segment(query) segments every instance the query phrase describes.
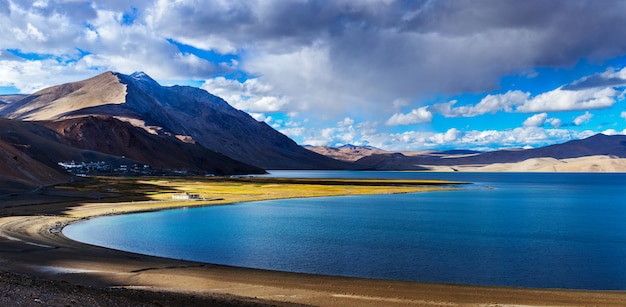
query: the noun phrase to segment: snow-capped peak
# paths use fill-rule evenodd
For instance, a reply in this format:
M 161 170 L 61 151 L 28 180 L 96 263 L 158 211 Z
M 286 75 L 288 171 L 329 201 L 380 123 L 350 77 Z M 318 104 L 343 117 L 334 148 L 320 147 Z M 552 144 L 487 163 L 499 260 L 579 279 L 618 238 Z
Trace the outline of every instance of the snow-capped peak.
M 149 76 L 149 75 L 142 71 L 137 71 L 139 72 L 134 72 L 134 73 L 130 75 L 130 77 L 138 81 L 142 81 L 157 82 Z

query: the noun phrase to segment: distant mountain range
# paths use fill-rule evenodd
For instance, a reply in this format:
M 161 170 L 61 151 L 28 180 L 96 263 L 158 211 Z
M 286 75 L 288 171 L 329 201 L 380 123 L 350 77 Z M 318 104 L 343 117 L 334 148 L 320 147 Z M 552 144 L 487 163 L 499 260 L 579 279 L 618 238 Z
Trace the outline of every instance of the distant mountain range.
M 487 165 L 497 163 L 514 163 L 537 158 L 546 158 L 563 159 L 596 156 L 608 156 L 616 158 L 626 158 L 626 136 L 622 135 L 609 136 L 602 134 L 598 134 L 585 139 L 569 141 L 565 143 L 547 146 L 534 149 L 523 149 L 501 150 L 486 152 L 482 152 L 463 150 L 437 151 L 411 152 L 392 152 L 379 150 L 371 154 L 365 155 L 355 160 L 364 150 L 356 147 L 351 149 L 352 153 L 348 153 L 346 148 L 342 150 L 346 161 L 353 161 L 359 169 L 384 170 L 427 170 L 431 166 L 480 165 Z M 312 150 L 322 153 L 333 151 L 327 148 L 308 147 Z M 334 157 L 341 158 L 338 154 Z M 364 151 L 369 152 L 370 148 Z
M 381 149 L 369 146 L 357 146 L 349 144 L 337 147 L 325 146 L 317 146 L 305 145 L 304 148 L 329 157 L 335 159 L 349 162 L 353 162 L 358 160 L 364 157 L 376 154 L 385 154 L 390 152 Z

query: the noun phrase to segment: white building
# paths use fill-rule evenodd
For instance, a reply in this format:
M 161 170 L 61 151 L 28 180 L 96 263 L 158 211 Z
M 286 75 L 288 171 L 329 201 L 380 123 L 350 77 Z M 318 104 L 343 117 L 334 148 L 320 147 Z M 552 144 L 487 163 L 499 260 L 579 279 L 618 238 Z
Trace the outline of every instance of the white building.
M 172 195 L 172 199 L 181 200 L 195 200 L 200 199 L 200 195 L 198 194 L 190 194 L 186 192 L 183 193 L 175 194 Z

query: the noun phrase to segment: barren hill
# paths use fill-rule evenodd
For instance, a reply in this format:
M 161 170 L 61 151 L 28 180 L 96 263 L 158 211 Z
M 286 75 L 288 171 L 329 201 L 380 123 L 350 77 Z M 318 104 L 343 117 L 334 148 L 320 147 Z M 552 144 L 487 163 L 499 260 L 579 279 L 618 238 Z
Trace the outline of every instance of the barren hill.
M 66 161 L 88 159 L 107 159 L 106 155 L 74 148 L 63 144 L 59 142 L 54 132 L 35 123 L 22 122 L 4 119 L 0 119 L 0 189 L 26 188 L 52 184 L 67 181 L 70 177 L 56 164 L 60 161 Z
M 207 149 L 199 145 L 183 142 L 174 137 L 153 135 L 140 128 L 135 127 L 125 122 L 109 117 L 102 118 L 94 117 L 77 118 L 53 121 L 39 121 L 35 122 L 4 119 L 0 119 L 0 195 L 3 190 L 27 189 L 69 181 L 70 176 L 58 163 L 63 162 L 101 162 L 113 168 L 122 165 L 148 165 L 150 170 L 160 173 L 166 172 L 184 171 L 197 174 L 239 174 L 264 173 L 263 169 L 248 165 Z
M 373 147 L 366 146 L 362 146 L 346 145 L 338 147 L 324 146 L 315 146 L 307 145 L 303 147 L 309 150 L 335 159 L 349 162 L 353 162 L 358 160 L 361 158 L 375 154 L 384 154 L 389 152 L 384 150 Z

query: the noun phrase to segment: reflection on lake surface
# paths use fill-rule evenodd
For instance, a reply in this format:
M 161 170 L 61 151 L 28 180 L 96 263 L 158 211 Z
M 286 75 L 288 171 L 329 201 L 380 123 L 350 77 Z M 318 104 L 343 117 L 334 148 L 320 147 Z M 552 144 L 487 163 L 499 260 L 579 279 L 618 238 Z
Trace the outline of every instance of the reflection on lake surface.
M 626 174 L 500 173 L 455 173 L 312 171 L 275 171 L 269 176 L 290 177 L 401 178 L 440 179 L 474 182 L 460 190 L 409 194 L 335 197 L 266 201 L 236 205 L 174 210 L 97 218 L 67 227 L 63 233 L 73 239 L 93 244 L 139 253 L 228 265 L 308 273 L 429 282 L 535 287 L 626 290 Z

